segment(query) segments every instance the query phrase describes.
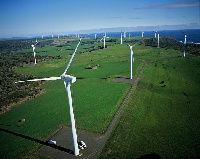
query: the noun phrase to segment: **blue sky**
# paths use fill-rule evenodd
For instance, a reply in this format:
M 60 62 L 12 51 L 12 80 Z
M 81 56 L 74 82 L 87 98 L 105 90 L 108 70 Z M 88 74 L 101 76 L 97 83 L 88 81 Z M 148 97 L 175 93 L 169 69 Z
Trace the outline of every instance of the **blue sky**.
M 199 0 L 0 0 L 0 37 L 6 37 L 35 34 L 56 33 L 64 33 L 77 32 L 81 30 L 86 30 L 103 28 L 122 27 L 152 26 L 165 25 L 192 25 L 196 24 L 200 25 L 200 9 Z

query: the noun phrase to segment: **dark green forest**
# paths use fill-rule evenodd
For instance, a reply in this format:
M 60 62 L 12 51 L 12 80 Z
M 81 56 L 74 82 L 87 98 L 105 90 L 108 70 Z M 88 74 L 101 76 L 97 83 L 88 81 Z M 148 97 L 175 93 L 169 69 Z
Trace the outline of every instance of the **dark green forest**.
M 6 40 L 0 41 L 0 51 L 1 55 L 3 53 L 11 53 L 18 50 L 26 49 L 30 49 L 31 47 L 31 45 L 36 43 L 35 40 L 36 39 L 22 39 L 18 40 L 20 39 L 16 40 L 16 39 L 14 40 Z M 52 43 L 54 41 L 52 40 L 48 39 L 50 40 L 43 40 L 36 45 L 39 47 L 45 47 L 43 46 L 48 45 Z

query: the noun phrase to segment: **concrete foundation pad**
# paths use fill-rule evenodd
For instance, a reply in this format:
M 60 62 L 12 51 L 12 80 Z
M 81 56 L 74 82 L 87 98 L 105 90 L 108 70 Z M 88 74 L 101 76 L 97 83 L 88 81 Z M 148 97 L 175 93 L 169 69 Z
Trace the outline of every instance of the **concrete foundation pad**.
M 85 142 L 87 147 L 83 150 L 80 150 L 80 156 L 74 156 L 73 151 L 72 135 L 70 127 L 64 127 L 59 131 L 53 136 L 52 136 L 50 140 L 56 141 L 56 145 L 44 145 L 39 149 L 38 153 L 44 156 L 54 159 L 65 159 L 71 158 L 69 159 L 78 158 L 95 158 L 95 157 L 101 149 L 104 143 L 105 143 L 103 135 L 93 134 L 77 130 L 78 140 L 79 141 L 83 141 Z

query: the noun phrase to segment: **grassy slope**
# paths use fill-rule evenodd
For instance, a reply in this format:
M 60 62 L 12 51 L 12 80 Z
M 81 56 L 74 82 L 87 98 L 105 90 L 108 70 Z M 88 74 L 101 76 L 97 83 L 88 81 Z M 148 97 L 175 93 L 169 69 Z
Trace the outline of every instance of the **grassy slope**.
M 200 132 L 199 128 L 200 124 L 200 114 L 199 116 L 200 109 L 199 105 L 200 101 L 200 89 L 199 91 L 200 75 L 199 69 L 200 63 L 200 59 L 196 57 L 197 58 L 182 58 L 170 59 L 148 64 L 138 85 L 135 94 L 132 94 L 131 98 L 127 104 L 126 109 L 114 131 L 104 148 L 100 158 L 139 158 L 148 154 L 152 154 L 152 156 L 156 154 L 163 158 L 200 158 L 199 154 L 200 150 L 198 146 L 200 139 Z M 156 58 L 158 50 L 156 51 L 151 55 Z M 161 60 L 163 54 L 157 58 Z M 147 59 L 151 59 L 151 57 L 147 55 Z M 136 56 L 141 57 L 140 53 Z M 158 84 L 163 81 L 165 82 L 162 84 Z M 161 53 L 166 51 L 160 50 Z M 145 56 L 146 56 L 142 51 L 141 53 Z M 160 87 L 165 85 L 167 87 Z
M 53 45 L 52 46 L 48 45 L 44 46 L 45 47 L 40 47 L 36 45 L 35 51 L 37 55 L 46 56 L 44 55 L 58 56 L 58 55 L 62 56 L 66 56 L 73 53 L 75 48 L 76 48 L 78 41 L 77 39 L 72 39 L 70 42 L 69 39 L 54 39 Z M 82 39 L 82 43 L 80 45 L 78 51 L 77 49 L 77 53 L 84 52 L 86 52 L 91 49 L 94 48 L 98 49 L 98 46 L 103 46 L 103 42 L 94 41 L 94 39 Z M 28 52 L 32 54 L 33 54 L 32 48 L 28 49 L 25 49 L 16 51 L 16 53 L 24 53 Z M 114 44 L 110 42 L 107 42 L 106 45 L 108 44 L 109 45 Z M 87 43 L 87 42 L 93 42 L 88 44 Z M 83 44 L 84 41 L 87 44 Z M 35 57 L 37 58 L 37 56 Z M 66 43 L 67 42 L 69 43 Z
M 127 93 L 130 87 L 128 84 L 118 83 L 111 82 L 114 75 L 129 75 L 129 71 L 124 71 L 124 69 L 129 70 L 129 62 L 122 62 L 120 55 L 129 60 L 129 56 L 126 57 L 126 51 L 120 50 L 122 52 L 119 52 L 119 46 L 112 46 L 112 50 L 108 51 L 103 51 L 101 50 L 96 52 L 91 55 L 76 55 L 70 68 L 67 74 L 73 74 L 77 77 L 84 77 L 83 79 L 79 79 L 71 86 L 76 123 L 77 127 L 88 131 L 101 133 L 105 130 L 123 99 Z M 32 99 L 12 108 L 12 110 L 0 116 L 0 128 L 5 129 L 0 134 L 1 141 L 4 143 L 2 148 L 0 150 L 0 154 L 5 158 L 12 158 L 24 154 L 30 149 L 34 150 L 39 144 L 32 141 L 36 139 L 44 141 L 61 125 L 69 125 L 69 115 L 66 94 L 62 81 L 53 81 L 47 83 L 42 87 L 46 89 L 46 92 L 39 97 Z M 69 59 L 69 57 L 66 62 L 65 59 L 43 62 L 34 67 L 25 67 L 17 68 L 17 72 L 27 74 L 33 74 L 40 77 L 57 76 L 61 74 L 65 67 Z M 93 64 L 99 63 L 100 67 L 95 70 L 86 70 L 84 66 L 88 66 L 90 63 Z M 26 118 L 25 123 L 19 125 L 18 120 Z M 100 53 L 108 55 L 111 54 L 112 56 L 105 57 L 98 54 Z M 108 77 L 108 76 L 112 78 L 110 79 L 101 79 L 98 77 Z M 136 62 L 135 65 L 139 67 L 140 62 Z M 138 72 L 134 66 L 133 71 Z M 112 57 L 116 54 L 119 57 Z M 12 132 L 5 132 L 6 129 Z M 14 135 L 13 133 L 18 133 Z M 91 61 L 92 57 L 93 61 Z

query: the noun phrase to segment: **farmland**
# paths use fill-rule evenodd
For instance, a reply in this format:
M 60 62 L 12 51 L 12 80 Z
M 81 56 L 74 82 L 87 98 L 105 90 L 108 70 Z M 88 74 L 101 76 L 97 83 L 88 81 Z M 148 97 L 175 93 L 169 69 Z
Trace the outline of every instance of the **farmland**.
M 180 57 L 178 58 L 174 56 L 177 52 L 173 50 L 153 50 L 147 52 L 148 48 L 135 56 L 149 61 L 143 74 L 137 86 L 136 91 L 131 97 L 124 112 L 111 136 L 107 142 L 99 158 L 148 158 L 190 158 L 192 159 L 200 157 L 199 154 L 200 150 L 198 146 L 200 139 L 200 132 L 198 128 L 200 125 L 200 117 L 199 113 L 200 109 L 199 105 L 200 101 L 200 90 L 199 92 L 200 73 L 199 69 L 200 63 L 199 57 L 184 58 Z M 169 54 L 174 58 L 169 58 Z
M 199 57 L 182 58 L 182 52 L 171 49 L 162 48 L 158 49 L 154 47 L 139 45 L 133 48 L 135 60 L 133 67 L 133 76 L 137 77 L 145 61 L 148 62 L 141 78 L 135 90 L 131 96 L 120 119 L 105 146 L 99 158 L 138 158 L 147 154 L 156 154 L 163 158 L 190 158 L 197 158 L 199 150 L 197 146 L 200 138 L 198 128 L 200 124 L 199 107 L 199 81 L 200 73 L 198 69 L 200 62 Z M 83 39 L 82 42 L 67 73 L 77 77 L 77 81 L 71 85 L 73 104 L 77 129 L 99 134 L 103 134 L 106 130 L 119 107 L 132 85 L 125 83 L 117 83 L 113 81 L 116 76 L 130 77 L 129 67 L 130 63 L 129 48 L 124 45 L 116 44 L 119 39 L 109 39 L 106 49 L 102 49 L 102 43 L 89 39 Z M 45 141 L 57 130 L 62 126 L 70 126 L 69 115 L 66 94 L 62 81 L 57 80 L 45 83 L 40 88 L 46 92 L 35 98 L 30 98 L 21 104 L 15 106 L 9 111 L 0 116 L 0 136 L 1 140 L 4 144 L 0 151 L 1 156 L 8 158 L 21 157 L 28 154 L 36 155 L 37 158 L 41 157 L 36 153 L 41 144 L 32 141 Z M 35 77 L 45 77 L 58 76 L 62 74 L 78 42 L 77 38 L 72 40 L 67 39 L 57 40 L 41 47 L 36 48 L 37 55 L 42 56 L 61 56 L 59 58 L 48 60 L 40 61 L 38 65 L 33 66 L 29 63 L 22 65 L 24 66 L 14 68 L 16 73 Z M 31 52 L 31 48 L 26 48 L 16 51 L 16 55 Z M 96 66 L 98 69 L 85 69 L 91 66 Z M 25 119 L 24 123 L 17 122 L 21 119 Z
M 68 73 L 77 77 L 77 82 L 71 85 L 75 117 L 76 117 L 76 128 L 96 133 L 103 133 L 106 129 L 117 110 L 130 88 L 130 84 L 118 83 L 113 82 L 114 76 L 117 75 L 124 75 L 129 76 L 129 62 L 123 62 L 129 59 L 129 50 L 127 49 L 128 54 L 125 52 L 118 52 L 119 45 L 118 47 L 117 45 L 110 48 L 111 55 L 109 55 L 109 50 L 99 50 L 90 55 L 90 52 L 76 55 L 70 68 Z M 4 147 L 0 153 L 7 158 L 13 158 L 13 156 L 20 156 L 24 154 L 29 150 L 34 148 L 38 148 L 39 144 L 26 139 L 15 136 L 10 133 L 6 133 L 7 131 L 12 132 L 43 141 L 47 140 L 49 136 L 62 126 L 68 126 L 70 125 L 68 108 L 66 94 L 62 81 L 51 81 L 43 85 L 41 88 L 46 92 L 36 98 L 31 98 L 19 105 L 15 106 L 9 111 L 0 116 L 1 130 L 1 141 L 5 142 Z M 18 73 L 21 73 L 25 75 L 32 75 L 36 77 L 41 77 L 58 76 L 63 73 L 71 55 L 68 55 L 60 59 L 56 59 L 48 61 L 44 61 L 33 67 L 27 64 L 22 67 L 18 67 L 14 70 Z M 138 60 L 135 64 L 134 73 L 140 72 L 136 68 L 141 64 Z M 98 69 L 84 69 L 90 65 L 98 65 Z M 18 122 L 21 118 L 27 120 L 22 124 Z M 114 54 L 118 54 L 115 59 L 113 56 Z M 122 60 L 120 54 L 124 57 Z M 22 50 L 21 52 L 28 51 L 26 50 Z M 104 54 L 108 54 L 107 58 Z M 13 152 L 9 150 L 13 148 Z M 120 63 L 121 67 L 118 67 Z

